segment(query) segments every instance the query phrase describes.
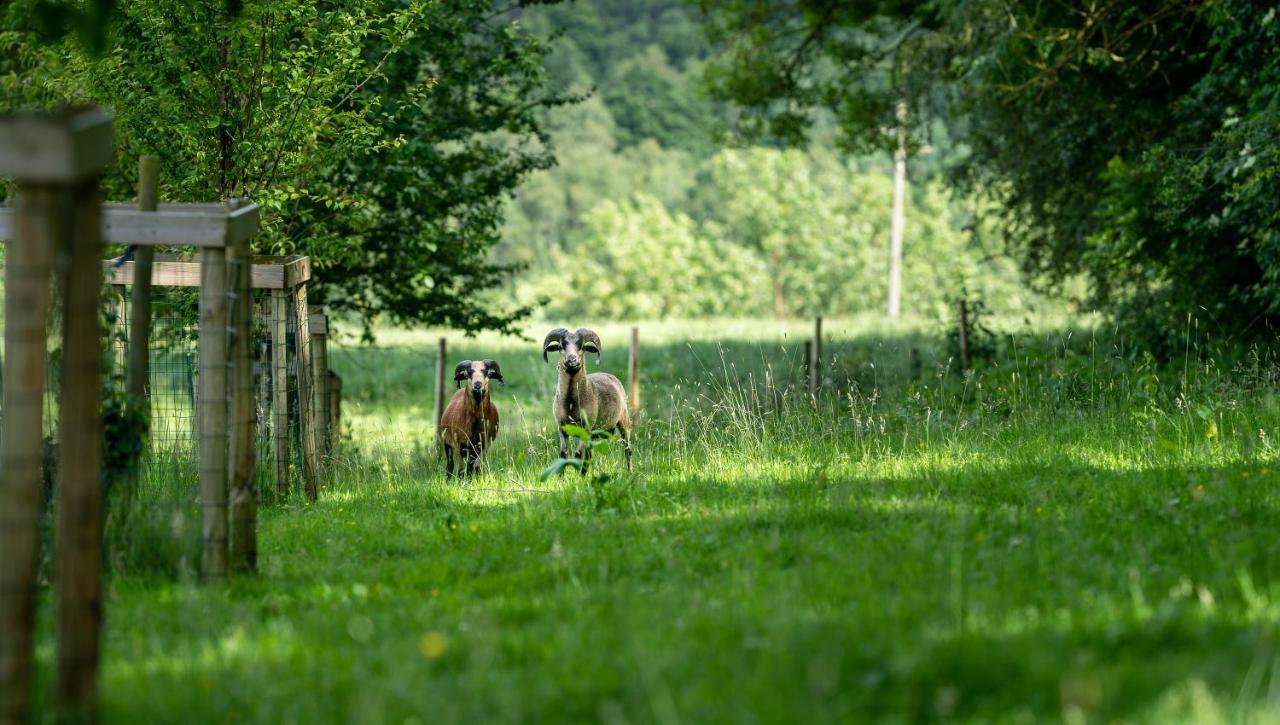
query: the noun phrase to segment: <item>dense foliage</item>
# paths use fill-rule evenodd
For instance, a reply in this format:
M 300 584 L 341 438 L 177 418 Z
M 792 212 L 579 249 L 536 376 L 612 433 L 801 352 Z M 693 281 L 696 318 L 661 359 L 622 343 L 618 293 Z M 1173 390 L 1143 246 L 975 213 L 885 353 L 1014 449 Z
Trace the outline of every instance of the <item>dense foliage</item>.
M 311 254 L 319 271 L 318 296 L 333 307 L 402 322 L 426 321 L 470 330 L 506 326 L 523 311 L 479 299 L 474 293 L 497 285 L 508 268 L 488 264 L 486 253 L 497 237 L 502 201 L 530 170 L 552 164 L 537 112 L 564 100 L 550 90 L 542 66 L 543 42 L 514 25 L 496 2 L 459 0 L 440 2 L 280 0 L 243 5 L 147 0 L 120 5 L 113 14 L 106 53 L 94 55 L 73 40 L 52 40 L 40 29 L 41 3 L 13 2 L 4 9 L 0 43 L 4 50 L 2 94 L 5 106 L 48 106 L 64 102 L 93 101 L 115 111 L 120 160 L 105 182 L 109 198 L 129 198 L 136 157 L 144 152 L 162 155 L 165 198 L 179 202 L 240 196 L 260 202 L 268 213 L 258 252 Z
M 549 312 L 569 315 L 578 309 L 589 314 L 647 318 L 738 315 L 785 317 L 884 310 L 887 281 L 891 178 L 879 168 L 843 162 L 828 153 L 752 148 L 723 150 L 696 166 L 698 185 L 683 199 L 665 205 L 653 192 L 642 191 L 620 201 L 604 200 L 582 216 L 582 226 L 568 234 L 563 248 L 556 248 L 549 270 L 529 276 L 530 293 L 552 292 Z M 917 185 L 908 204 L 907 233 L 912 248 L 904 263 L 906 311 L 917 315 L 946 316 L 949 304 L 967 292 L 1001 301 L 1002 309 L 1024 311 L 1031 301 L 1020 287 L 1015 265 L 997 254 L 980 257 L 973 233 L 967 232 L 940 183 Z
M 1082 5 L 1027 2 L 847 3 L 805 0 L 770 2 L 728 0 L 706 3 L 721 52 L 709 74 L 719 94 L 749 110 L 744 129 L 795 141 L 804 136 L 815 108 L 835 112 L 847 141 L 856 146 L 881 144 L 898 98 L 909 100 L 917 143 L 928 142 L 929 121 L 943 117 L 971 152 L 955 169 L 957 178 L 997 199 L 1005 211 L 1005 226 L 1031 272 L 1053 281 L 1080 271 L 1091 275 L 1097 300 L 1155 332 L 1193 312 L 1210 317 L 1225 332 L 1241 331 L 1280 314 L 1280 245 L 1275 230 L 1280 201 L 1277 191 L 1278 22 L 1274 6 L 1245 0 L 1128 2 Z
M 561 32 L 546 62 L 558 81 L 575 92 L 596 92 L 584 103 L 552 112 L 548 125 L 561 165 L 529 179 L 510 208 L 499 258 L 529 264 L 533 272 L 518 279 L 519 300 L 549 299 L 548 314 L 650 317 L 696 317 L 728 314 L 784 317 L 883 310 L 886 296 L 891 188 L 888 157 L 869 148 L 851 158 L 836 152 L 826 136 L 795 152 L 742 143 L 723 134 L 733 112 L 705 95 L 702 78 L 711 49 L 693 7 L 671 0 L 630 3 L 601 0 L 587 4 L 539 8 L 524 13 L 522 23 L 543 33 Z M 969 197 L 954 197 L 929 180 L 947 146 L 939 141 L 913 158 L 907 212 L 904 307 L 909 314 L 933 314 L 966 291 L 987 295 L 1003 311 L 1023 311 L 1032 298 L 1016 285 L 1016 270 L 1000 255 L 989 225 L 977 221 Z

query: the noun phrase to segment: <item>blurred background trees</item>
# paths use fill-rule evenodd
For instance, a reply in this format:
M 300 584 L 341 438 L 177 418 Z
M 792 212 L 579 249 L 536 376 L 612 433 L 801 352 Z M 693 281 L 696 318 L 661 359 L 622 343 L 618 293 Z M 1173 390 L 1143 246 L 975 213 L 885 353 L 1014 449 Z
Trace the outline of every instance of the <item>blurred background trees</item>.
M 165 157 L 166 197 L 175 201 L 252 195 L 271 212 L 261 251 L 310 253 L 323 273 L 325 303 L 365 319 L 503 329 L 544 303 L 548 316 L 583 311 L 595 316 L 834 315 L 885 309 L 897 103 L 906 102 L 908 171 L 902 312 L 938 316 L 964 294 L 996 314 L 1027 311 L 1087 279 L 1086 308 L 1106 310 L 1155 350 L 1173 350 L 1190 314 L 1225 336 L 1265 335 L 1280 315 L 1279 19 L 1271 4 L 1243 0 L 1168 0 L 1095 4 L 793 0 L 596 0 L 574 3 L 270 0 L 257 3 L 142 0 L 130 3 L 11 0 L 0 6 L 0 93 L 7 108 L 89 100 L 117 109 L 122 152 L 107 192 L 127 199 L 134 156 L 146 151 Z
M 1089 4 L 1021 2 L 843 3 L 826 0 L 704 0 L 719 53 L 708 72 L 718 98 L 738 104 L 747 112 L 737 127 L 749 136 L 802 145 L 825 131 L 818 118 L 836 117 L 843 145 L 854 149 L 882 146 L 897 98 L 907 98 L 917 123 L 911 134 L 917 146 L 930 143 L 940 125 L 959 143 L 944 169 L 960 194 L 985 196 L 1027 274 L 1049 287 L 1079 273 L 1088 276 L 1093 304 L 1107 310 L 1154 348 L 1168 350 L 1193 314 L 1226 336 L 1262 334 L 1276 322 L 1280 307 L 1277 229 L 1277 106 L 1280 94 L 1277 58 L 1280 22 L 1273 2 L 1174 0 Z
M 520 24 L 541 34 L 559 34 L 546 61 L 558 83 L 575 93 L 594 93 L 585 103 L 551 110 L 547 127 L 560 164 L 529 179 L 510 204 L 497 258 L 529 265 L 511 287 L 526 305 L 544 297 L 548 315 L 569 315 L 581 310 L 596 316 L 690 317 L 725 315 L 782 316 L 884 312 L 888 273 L 892 160 L 880 147 L 840 147 L 835 115 L 820 112 L 809 115 L 811 135 L 784 148 L 779 137 L 741 132 L 748 118 L 735 105 L 712 98 L 705 80 L 718 49 L 708 40 L 699 9 L 680 0 L 602 1 L 526 8 Z M 939 178 L 946 158 L 955 153 L 945 129 L 938 128 L 928 149 L 914 145 L 908 201 L 903 303 L 906 314 L 942 315 L 961 294 L 987 294 L 996 309 L 1021 313 L 1043 300 L 1021 285 L 1016 265 L 1002 254 L 1002 239 L 995 225 L 977 219 L 977 196 L 950 194 Z

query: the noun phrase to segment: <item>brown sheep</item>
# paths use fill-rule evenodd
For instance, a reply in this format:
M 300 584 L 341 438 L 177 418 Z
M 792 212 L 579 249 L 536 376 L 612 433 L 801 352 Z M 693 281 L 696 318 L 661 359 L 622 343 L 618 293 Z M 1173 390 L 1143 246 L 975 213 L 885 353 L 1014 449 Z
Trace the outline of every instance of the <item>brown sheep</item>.
M 478 361 L 464 360 L 456 366 L 454 380 L 459 388 L 442 414 L 439 431 L 439 439 L 443 445 L 446 461 L 446 474 L 458 477 L 472 474 L 475 463 L 497 436 L 499 425 L 499 414 L 491 399 L 489 382 L 494 379 L 501 385 L 505 384 L 497 362 L 490 359 Z M 464 381 L 470 381 L 466 388 L 461 387 Z M 464 475 L 463 468 L 464 456 L 466 465 Z M 458 467 L 455 473 L 455 459 Z
M 598 365 L 600 360 L 601 340 L 595 332 L 586 328 L 571 332 L 565 328 L 556 328 L 545 337 L 543 348 L 544 361 L 548 361 L 548 352 L 559 351 L 561 359 L 557 366 L 559 376 L 553 409 L 559 432 L 561 458 L 568 458 L 568 437 L 562 429 L 565 424 L 578 425 L 589 430 L 600 429 L 611 433 L 618 432 L 623 442 L 627 470 L 632 471 L 631 432 L 632 426 L 623 385 L 615 375 L 601 372 L 586 374 L 584 352 L 594 353 Z M 585 475 L 591 452 L 590 446 L 579 443 L 578 455 L 583 461 L 580 471 Z

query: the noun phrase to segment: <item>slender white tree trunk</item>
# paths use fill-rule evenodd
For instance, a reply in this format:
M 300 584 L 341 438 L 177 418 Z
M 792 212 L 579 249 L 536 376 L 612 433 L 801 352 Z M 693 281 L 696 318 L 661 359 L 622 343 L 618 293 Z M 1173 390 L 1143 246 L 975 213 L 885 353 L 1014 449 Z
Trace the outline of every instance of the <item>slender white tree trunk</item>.
M 893 321 L 900 317 L 901 296 L 901 275 L 903 244 L 904 211 L 906 176 L 906 118 L 907 110 L 905 101 L 898 101 L 896 112 L 898 121 L 897 134 L 897 147 L 894 158 L 894 179 L 890 247 L 887 311 L 887 317 Z

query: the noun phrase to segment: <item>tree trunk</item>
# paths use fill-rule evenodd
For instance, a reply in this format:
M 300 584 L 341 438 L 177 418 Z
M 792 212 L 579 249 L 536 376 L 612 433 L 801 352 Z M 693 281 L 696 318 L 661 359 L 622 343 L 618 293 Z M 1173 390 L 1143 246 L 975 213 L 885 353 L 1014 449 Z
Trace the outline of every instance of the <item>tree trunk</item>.
M 892 210 L 888 288 L 887 317 L 893 321 L 900 317 L 901 294 L 901 274 L 903 247 L 904 212 L 906 175 L 906 121 L 907 109 L 905 101 L 898 101 L 896 112 L 898 121 L 897 136 L 897 147 L 894 158 L 893 202 Z

